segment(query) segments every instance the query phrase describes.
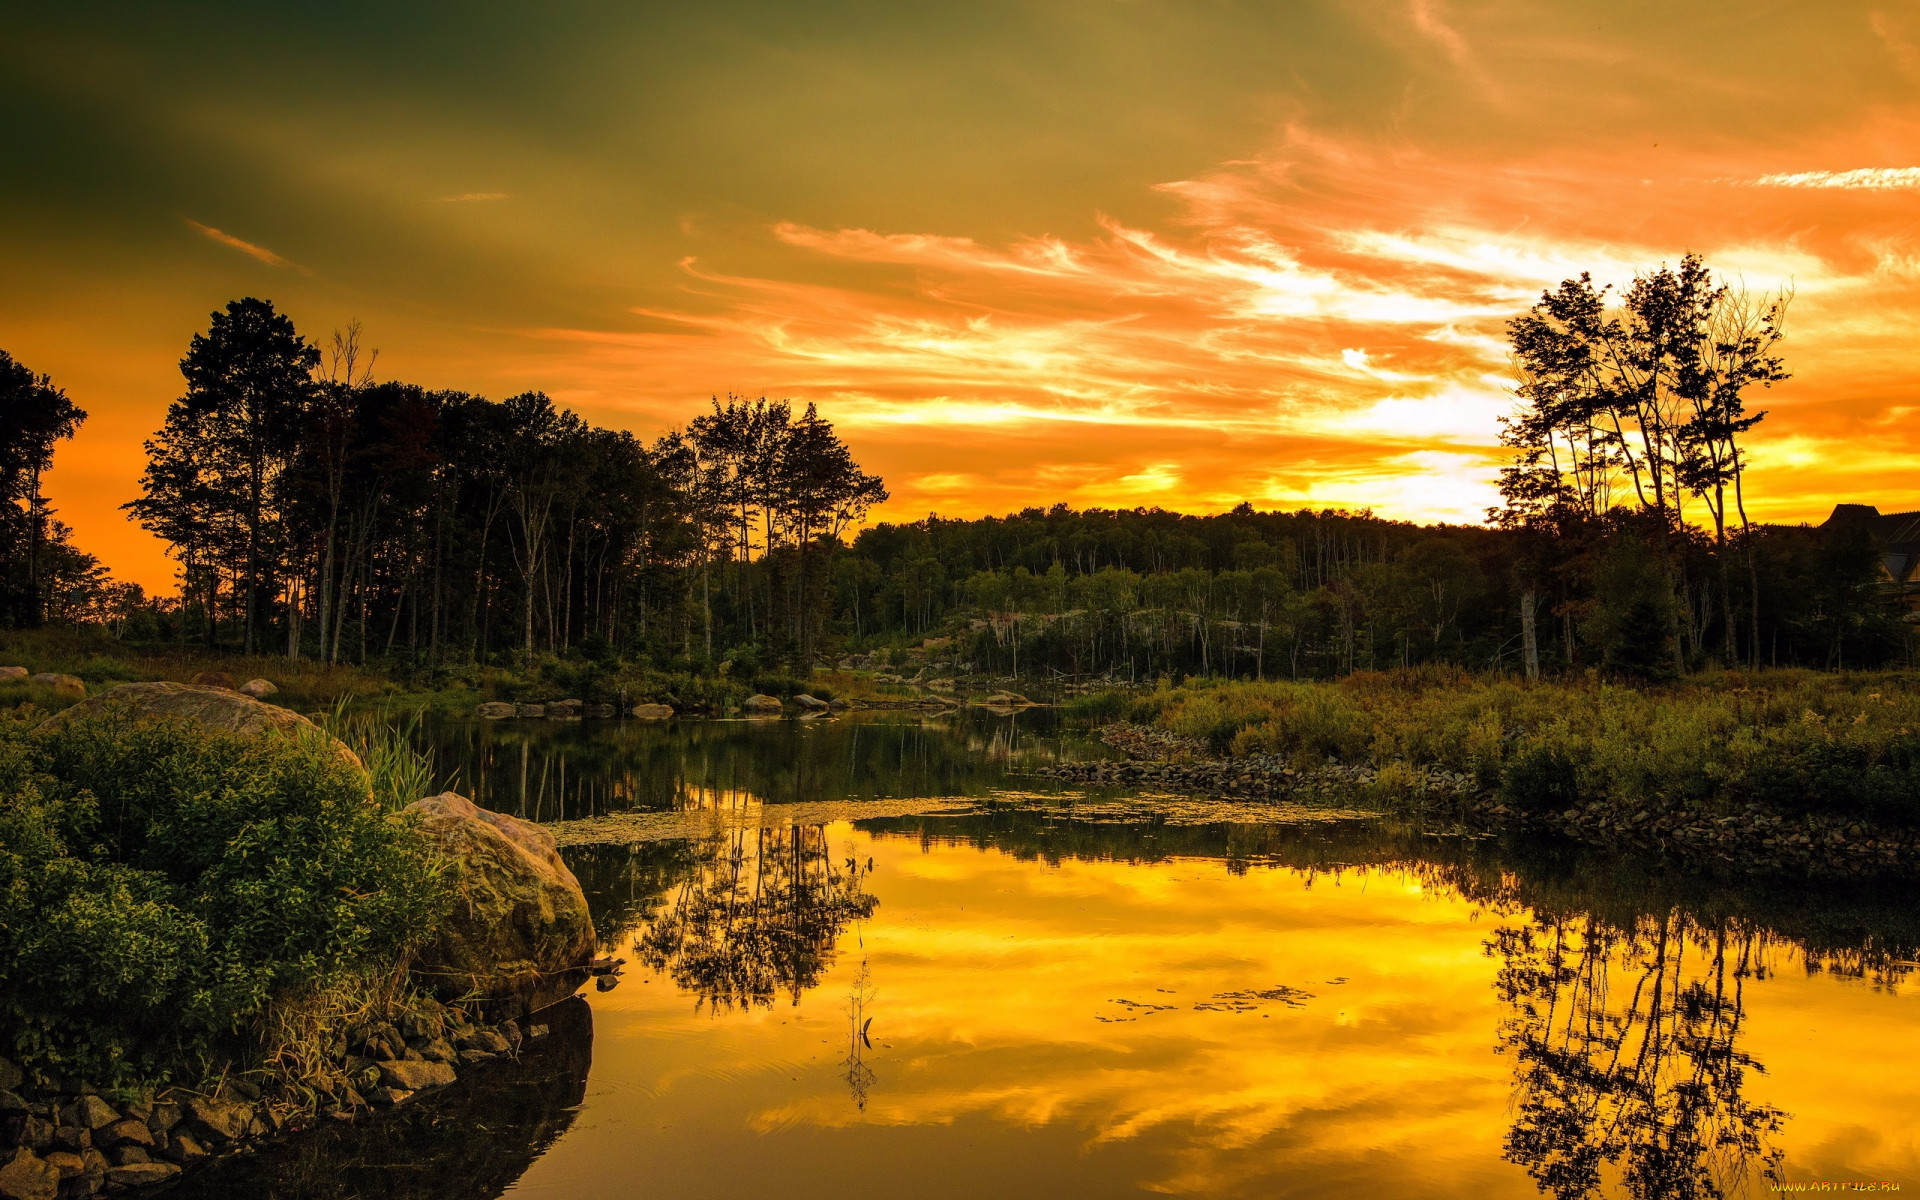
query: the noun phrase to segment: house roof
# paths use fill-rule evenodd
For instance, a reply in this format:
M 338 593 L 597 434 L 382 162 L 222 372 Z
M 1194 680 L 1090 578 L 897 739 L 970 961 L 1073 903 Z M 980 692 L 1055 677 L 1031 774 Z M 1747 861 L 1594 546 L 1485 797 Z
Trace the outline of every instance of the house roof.
M 1821 528 L 1826 528 L 1845 523 L 1858 522 L 1865 524 L 1882 547 L 1884 568 L 1895 582 L 1907 582 L 1916 565 L 1920 565 L 1920 511 L 1889 514 L 1881 514 L 1876 506 L 1863 504 L 1838 504 Z

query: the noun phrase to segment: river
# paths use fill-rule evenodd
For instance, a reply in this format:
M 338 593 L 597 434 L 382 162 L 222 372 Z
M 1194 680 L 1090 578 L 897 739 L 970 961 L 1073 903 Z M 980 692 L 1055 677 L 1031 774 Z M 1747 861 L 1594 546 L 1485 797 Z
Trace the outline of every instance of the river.
M 1070 789 L 1027 774 L 1045 762 L 1104 751 L 1042 709 L 1014 716 L 875 714 L 802 722 L 448 722 L 428 729 L 442 777 L 484 804 L 555 824 L 609 949 L 629 961 L 620 985 L 561 1005 L 521 1064 L 485 1068 L 436 1097 L 355 1128 L 333 1128 L 202 1174 L 182 1194 L 287 1197 L 831 1197 L 1292 1196 L 1525 1197 L 1765 1195 L 1785 1181 L 1891 1181 L 1920 1189 L 1920 1009 L 1912 976 L 1920 915 L 1907 888 L 1822 889 L 1713 883 L 1643 864 L 1508 842 L 1445 837 L 1362 815 Z

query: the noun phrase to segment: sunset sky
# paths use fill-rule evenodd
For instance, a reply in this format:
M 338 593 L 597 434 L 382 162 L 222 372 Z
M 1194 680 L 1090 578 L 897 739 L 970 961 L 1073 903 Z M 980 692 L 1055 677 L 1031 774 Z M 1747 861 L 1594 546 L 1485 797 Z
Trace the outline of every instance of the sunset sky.
M 1920 436 L 1909 417 L 1920 379 L 1920 5 L 1819 3 L 1218 2 L 821 3 L 802 4 L 10 5 L 0 30 L 0 347 L 65 387 L 92 419 L 61 455 L 49 489 L 62 518 L 125 579 L 170 588 L 163 548 L 117 511 L 136 495 L 142 445 L 182 386 L 176 363 L 212 310 L 243 294 L 273 299 L 312 338 L 359 319 L 384 377 L 499 396 L 540 388 L 594 421 L 654 437 L 727 392 L 815 401 L 894 494 L 882 517 L 970 516 L 1044 503 L 1181 508 L 1367 506 L 1392 517 L 1477 521 L 1491 500 L 1497 417 L 1510 406 L 1503 324 L 1544 288 L 1585 268 L 1609 283 L 1692 250 L 1755 291 L 1792 282 L 1788 382 L 1763 399 L 1750 494 L 1765 519 L 1819 519 L 1837 499 L 1920 508 Z

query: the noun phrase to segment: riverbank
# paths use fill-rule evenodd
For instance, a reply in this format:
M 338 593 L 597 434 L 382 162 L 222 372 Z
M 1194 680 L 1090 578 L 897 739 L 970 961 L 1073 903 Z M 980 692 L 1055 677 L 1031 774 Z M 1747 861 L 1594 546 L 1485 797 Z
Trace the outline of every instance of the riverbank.
M 0 680 L 0 709 L 28 702 L 50 712 L 124 682 L 223 679 L 234 685 L 261 678 L 273 684 L 273 701 L 304 712 L 338 708 L 467 715 L 490 703 L 539 716 L 553 703 L 623 715 L 642 705 L 662 706 L 684 715 L 721 716 L 739 713 L 755 695 L 769 695 L 789 704 L 803 694 L 840 707 L 901 708 L 982 698 L 1003 689 L 1006 681 L 958 677 L 919 656 L 863 656 L 801 674 L 774 672 L 664 670 L 614 659 L 542 654 L 525 663 L 514 655 L 510 666 L 455 662 L 436 666 L 395 660 L 358 664 L 328 664 L 276 655 L 246 655 L 188 644 L 127 643 L 91 629 L 0 630 L 0 666 L 19 665 L 25 674 Z M 57 688 L 33 676 L 67 676 L 70 683 Z
M 1129 697 L 1101 697 L 1082 703 L 1083 714 L 1111 719 L 1103 736 L 1133 761 L 1062 765 L 1051 774 L 1085 782 L 1176 787 L 1203 794 L 1300 797 L 1326 793 L 1379 808 L 1430 815 L 1482 830 L 1532 829 L 1601 847 L 1650 851 L 1714 870 L 1855 875 L 1920 873 L 1920 680 L 1907 673 L 1827 675 L 1799 671 L 1712 675 L 1661 688 L 1630 688 L 1595 679 L 1529 683 L 1445 671 L 1357 675 L 1332 683 L 1196 683 Z
M 293 712 L 226 689 L 156 681 L 122 686 L 49 715 L 25 704 L 0 713 L 0 987 L 8 1017 L 0 1038 L 0 1198 L 38 1200 L 162 1185 L 209 1158 L 331 1120 L 349 1121 L 451 1084 L 468 1068 L 515 1054 L 523 1036 L 540 1036 L 540 1013 L 598 974 L 603 989 L 616 983 L 618 962 L 595 958 L 598 944 L 585 898 L 545 830 L 447 794 L 423 797 L 428 772 L 420 757 L 384 727 L 349 746 Z

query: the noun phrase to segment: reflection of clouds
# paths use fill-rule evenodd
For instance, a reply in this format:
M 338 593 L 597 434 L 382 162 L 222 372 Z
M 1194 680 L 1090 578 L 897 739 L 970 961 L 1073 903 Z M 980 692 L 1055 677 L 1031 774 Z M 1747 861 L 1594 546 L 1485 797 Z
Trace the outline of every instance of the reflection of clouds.
M 636 1164 L 674 1191 L 673 1163 L 692 1158 L 855 1153 L 877 1179 L 932 1169 L 972 1171 L 975 1160 L 1036 1162 L 1032 1194 L 1118 1194 L 1138 1187 L 1190 1196 L 1351 1194 L 1535 1197 L 1533 1182 L 1500 1155 L 1517 1118 L 1514 1060 L 1494 1048 L 1517 1010 L 1494 987 L 1506 962 L 1488 943 L 1533 919 L 1504 897 L 1491 909 L 1464 899 L 1439 876 L 1389 867 L 1310 874 L 1283 867 L 1230 875 L 1219 860 L 1170 859 L 1151 866 L 1067 858 L 1054 866 L 932 839 L 871 836 L 839 825 L 829 832 L 837 855 L 877 861 L 869 882 L 882 905 L 841 959 L 799 1002 L 713 1020 L 688 1013 L 685 997 L 659 980 L 594 998 L 602 1029 L 597 1080 L 620 1096 L 642 1091 L 664 1127 L 656 1136 L 604 1109 L 564 1146 L 552 1170 L 578 1173 L 584 1163 Z M 1920 1090 L 1900 1056 L 1874 1052 L 1912 1039 L 1914 998 L 1872 963 L 1832 954 L 1814 970 L 1791 945 L 1772 943 L 1744 984 L 1742 1048 L 1768 1067 L 1744 1081 L 1750 1100 L 1787 1109 L 1788 1178 L 1900 1177 L 1920 1166 L 1920 1134 L 1888 1123 L 1884 1114 L 1920 1106 Z M 862 961 L 884 1002 L 870 1050 L 849 1054 L 849 997 L 859 992 Z M 1277 1002 L 1250 1012 L 1196 1011 L 1219 994 L 1288 986 L 1313 994 L 1296 1009 Z M 1692 937 L 1674 959 L 1689 981 L 1702 977 L 1701 943 Z M 849 1066 L 870 1068 L 879 1078 L 849 1095 Z M 1172 1006 L 1121 1023 L 1096 1019 L 1151 1004 Z M 1632 981 L 1610 983 L 1613 1007 L 1631 1003 Z

